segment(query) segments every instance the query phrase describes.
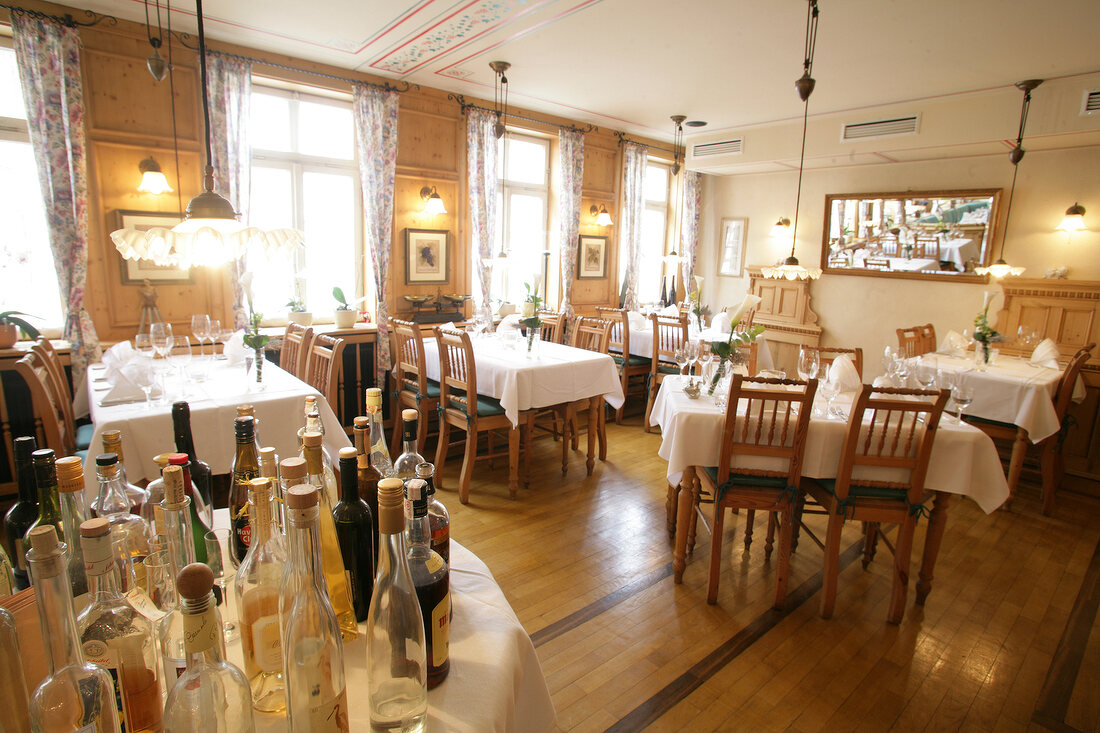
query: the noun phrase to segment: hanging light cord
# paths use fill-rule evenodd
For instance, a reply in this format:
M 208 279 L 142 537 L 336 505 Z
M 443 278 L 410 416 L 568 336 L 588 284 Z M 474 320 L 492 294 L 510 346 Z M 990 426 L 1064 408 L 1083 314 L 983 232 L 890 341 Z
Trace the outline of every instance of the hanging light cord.
M 208 89 L 206 55 L 203 14 L 202 7 L 202 0 L 196 0 L 201 79 L 202 103 L 204 125 L 207 168 L 212 170 L 212 148 L 210 138 L 210 120 L 208 98 Z
M 156 38 L 152 35 L 149 15 L 148 0 L 146 0 L 144 4 L 145 17 L 146 23 L 148 40 L 151 46 L 155 49 L 159 49 L 162 45 L 163 39 L 162 25 L 159 0 L 154 0 L 156 7 L 158 33 Z
M 812 68 L 816 42 L 819 10 L 818 9 L 817 0 L 809 0 L 807 19 L 805 48 L 804 63 L 804 70 L 807 76 L 812 76 Z
M 800 201 L 802 179 L 803 177 L 804 157 L 806 141 L 808 110 L 808 100 L 804 102 L 804 115 L 800 158 L 799 173 L 796 197 L 796 207 L 792 231 L 792 244 L 791 257 L 795 257 L 795 251 Z
M 1023 99 L 1020 122 L 1016 144 L 1017 148 L 1021 147 L 1031 100 L 1031 90 L 1025 92 Z
M 179 151 L 175 105 L 173 56 L 171 38 L 171 21 L 170 0 L 166 0 L 166 8 L 168 31 L 168 72 L 170 95 L 170 108 L 172 120 L 172 127 L 173 143 L 177 184 L 176 188 L 178 213 L 181 220 L 183 219 L 183 208 Z M 158 4 L 158 28 L 159 26 L 159 2 Z
M 1014 165 L 1014 171 L 1008 203 L 1006 209 L 1006 213 L 1004 225 L 1004 233 L 1002 240 L 1000 259 L 1004 260 L 1004 254 L 1007 238 L 1008 227 L 1014 196 L 1014 192 L 1018 171 L 1018 165 Z

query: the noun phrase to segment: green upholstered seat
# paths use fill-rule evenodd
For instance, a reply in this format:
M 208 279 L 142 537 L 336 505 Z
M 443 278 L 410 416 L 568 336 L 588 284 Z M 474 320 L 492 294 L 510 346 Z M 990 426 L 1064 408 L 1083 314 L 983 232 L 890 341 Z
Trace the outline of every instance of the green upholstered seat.
M 630 354 L 625 363 L 629 366 L 639 366 L 648 365 L 652 362 L 650 358 L 638 356 Z M 612 356 L 617 365 L 623 365 L 623 358 L 621 354 L 612 354 Z
M 883 486 L 868 486 L 851 484 L 849 488 L 849 496 L 860 498 L 878 498 L 907 500 L 907 492 L 903 489 L 894 488 Z M 829 493 L 835 497 L 836 479 L 814 479 L 817 483 Z
M 718 488 L 717 500 L 721 500 L 729 486 L 757 487 L 766 488 L 785 489 L 788 485 L 787 476 L 763 476 L 730 472 L 726 489 L 718 480 L 718 470 L 716 466 L 701 468 Z
M 77 426 L 75 434 L 75 444 L 78 449 L 86 449 L 90 448 L 91 442 L 95 428 L 91 423 Z
M 478 395 L 476 403 L 476 414 L 480 417 L 486 417 L 506 414 L 505 410 L 501 405 L 499 400 L 494 398 Z M 455 409 L 466 410 L 466 407 L 452 395 L 450 402 L 450 406 Z

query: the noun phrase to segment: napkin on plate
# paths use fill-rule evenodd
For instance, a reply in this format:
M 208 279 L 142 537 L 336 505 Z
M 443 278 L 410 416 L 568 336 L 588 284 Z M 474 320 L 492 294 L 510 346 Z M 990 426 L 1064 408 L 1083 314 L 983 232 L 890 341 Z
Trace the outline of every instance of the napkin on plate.
M 148 376 L 148 371 L 152 367 L 143 360 L 134 360 L 120 368 L 111 381 L 111 388 L 100 398 L 100 405 L 122 404 L 131 402 L 144 401 L 146 395 L 138 385 L 142 378 Z
M 496 330 L 497 334 L 517 330 L 519 327 L 520 318 L 519 314 L 513 313 L 505 316 L 501 321 Z
M 123 366 L 136 356 L 136 353 L 129 341 L 123 341 L 113 345 L 103 353 L 102 362 L 106 368 L 106 378 L 111 379 L 118 375 Z
M 965 351 L 968 347 L 967 339 L 954 330 L 949 330 L 942 339 L 936 353 L 943 354 L 950 354 L 957 351 Z
M 629 311 L 627 315 L 630 330 L 644 330 L 647 325 L 647 319 L 641 313 L 633 311 Z
M 713 317 L 710 329 L 723 334 L 730 334 L 731 327 L 729 314 L 725 311 L 721 311 Z
M 658 312 L 659 315 L 665 317 L 677 317 L 679 314 L 679 308 L 674 304 L 667 306 L 659 311 Z
M 243 341 L 244 335 L 244 330 L 238 330 L 224 343 L 223 353 L 227 358 L 230 364 L 238 364 L 243 363 L 246 355 L 246 349 Z
M 1034 351 L 1030 358 L 1030 362 L 1032 365 L 1045 367 L 1055 369 L 1059 369 L 1058 359 L 1060 355 L 1056 343 L 1051 339 L 1048 338 L 1041 341 Z
M 862 385 L 861 379 L 850 357 L 846 354 L 841 354 L 834 359 L 828 376 L 837 384 L 840 393 L 845 393 L 858 391 Z
M 876 388 L 891 388 L 895 387 L 895 386 L 891 379 L 885 376 L 878 376 L 873 381 L 872 386 Z

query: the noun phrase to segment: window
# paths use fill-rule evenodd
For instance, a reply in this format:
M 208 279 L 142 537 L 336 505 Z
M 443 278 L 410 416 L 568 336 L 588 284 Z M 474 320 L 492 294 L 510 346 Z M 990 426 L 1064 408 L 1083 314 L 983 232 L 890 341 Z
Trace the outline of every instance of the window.
M 305 246 L 293 257 L 270 258 L 262 252 L 250 252 L 247 257 L 248 268 L 255 273 L 253 292 L 255 309 L 269 317 L 283 312 L 290 297 L 299 297 L 321 320 L 337 306 L 331 294 L 333 287 L 340 286 L 349 300 L 362 296 L 362 206 L 350 100 L 331 98 L 299 91 L 278 89 L 254 83 L 251 101 L 250 139 L 252 150 L 251 187 L 248 217 L 250 225 L 267 228 L 294 227 L 305 233 Z
M 644 184 L 644 209 L 642 213 L 641 245 L 636 293 L 638 303 L 654 303 L 660 300 L 662 283 L 664 276 L 664 258 L 668 233 L 670 174 L 670 166 L 660 163 L 648 162 Z M 625 253 L 620 259 L 620 282 L 625 282 L 627 259 Z
M 39 327 L 59 327 L 63 321 L 62 304 L 57 285 L 57 276 L 49 241 L 45 214 L 34 156 L 29 137 L 15 54 L 8 39 L 0 38 L 0 172 L 0 221 L 4 222 L 6 233 L 0 240 L 0 281 L 5 284 L 0 290 L 0 311 L 19 310 L 39 317 L 31 323 Z
M 546 287 L 539 285 L 546 303 L 556 304 L 557 281 L 555 263 L 548 263 L 544 254 L 548 249 L 548 218 L 550 141 L 546 139 L 509 132 L 498 143 L 498 196 L 496 234 L 496 252 L 506 252 L 507 258 L 494 266 L 491 293 L 492 297 L 518 304 L 526 297 L 525 283 L 543 282 L 544 274 L 549 282 L 551 297 L 546 297 Z M 549 273 L 544 273 L 544 267 L 550 267 Z

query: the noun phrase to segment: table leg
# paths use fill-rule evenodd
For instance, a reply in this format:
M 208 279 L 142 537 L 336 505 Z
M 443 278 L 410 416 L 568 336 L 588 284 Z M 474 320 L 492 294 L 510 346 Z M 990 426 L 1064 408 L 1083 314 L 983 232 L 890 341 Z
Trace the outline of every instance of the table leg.
M 1002 508 L 1006 510 L 1013 500 L 1016 493 L 1016 489 L 1028 448 L 1029 442 L 1028 431 L 1018 426 L 1013 446 L 1007 480 L 1009 496 Z
M 696 481 L 696 474 L 694 466 L 687 466 L 683 472 L 680 483 L 677 509 L 673 567 L 674 571 L 674 582 L 678 584 L 682 582 L 682 577 L 686 562 L 686 553 L 690 524 L 694 515 L 693 507 L 694 497 L 693 487 Z
M 934 568 L 942 541 L 946 522 L 948 508 L 951 500 L 951 493 L 936 491 L 934 497 L 922 557 L 921 566 L 916 587 L 916 605 L 923 605 L 931 590 Z
M 587 475 L 592 475 L 594 466 L 597 440 L 599 436 L 598 413 L 600 402 L 594 397 L 589 400 L 587 439 Z
M 666 496 L 666 518 L 667 530 L 670 537 L 675 538 L 677 522 L 677 503 L 680 486 L 669 483 Z

